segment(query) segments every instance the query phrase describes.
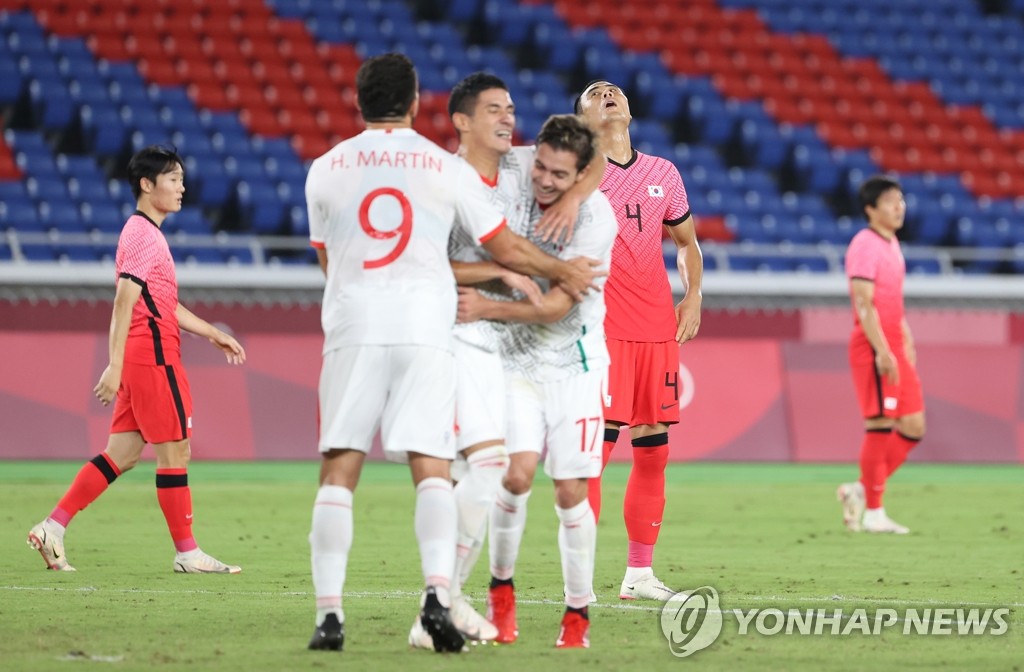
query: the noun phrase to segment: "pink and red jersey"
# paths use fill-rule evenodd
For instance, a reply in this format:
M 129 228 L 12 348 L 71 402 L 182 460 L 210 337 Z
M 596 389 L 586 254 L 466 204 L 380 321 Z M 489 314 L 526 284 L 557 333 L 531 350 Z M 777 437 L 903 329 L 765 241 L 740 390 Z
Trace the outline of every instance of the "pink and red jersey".
M 872 229 L 867 228 L 857 233 L 852 239 L 845 256 L 846 273 L 849 280 L 860 279 L 871 281 L 874 285 L 874 303 L 882 329 L 891 344 L 894 339 L 902 342 L 902 323 L 904 316 L 903 286 L 905 275 L 905 263 L 899 243 L 895 236 L 888 240 Z M 854 306 L 855 331 L 863 334 Z
M 611 272 L 604 289 L 607 311 L 604 329 L 608 338 L 627 341 L 656 342 L 674 340 L 677 326 L 673 299 L 662 253 L 662 225 L 673 226 L 683 222 L 689 214 L 688 200 L 682 180 L 676 167 L 667 160 L 634 151 L 633 158 L 625 166 L 609 160 L 600 187 L 612 206 L 619 226 L 612 253 Z
M 127 221 L 121 232 L 115 260 L 117 282 L 129 281 L 137 283 L 142 289 L 141 296 L 133 308 L 125 353 L 125 362 L 154 365 L 172 364 L 180 360 L 180 329 L 176 315 L 178 292 L 174 263 L 166 239 L 158 226 L 141 212 L 136 211 Z

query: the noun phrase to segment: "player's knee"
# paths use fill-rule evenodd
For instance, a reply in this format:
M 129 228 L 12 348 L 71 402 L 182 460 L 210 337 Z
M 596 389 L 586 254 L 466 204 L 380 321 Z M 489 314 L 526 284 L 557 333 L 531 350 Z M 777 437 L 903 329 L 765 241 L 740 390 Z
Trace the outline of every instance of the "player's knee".
M 920 440 L 924 437 L 926 429 L 926 424 L 924 414 L 917 414 L 912 416 L 905 416 L 898 421 L 896 428 L 901 434 L 908 438 Z
M 555 493 L 556 505 L 562 509 L 568 509 L 573 508 L 587 499 L 588 491 L 588 479 L 569 479 L 571 480 L 556 481 L 555 486 Z
M 523 471 L 518 469 L 511 465 L 502 482 L 504 488 L 509 492 L 516 495 L 520 495 L 529 492 L 532 486 L 532 476 Z

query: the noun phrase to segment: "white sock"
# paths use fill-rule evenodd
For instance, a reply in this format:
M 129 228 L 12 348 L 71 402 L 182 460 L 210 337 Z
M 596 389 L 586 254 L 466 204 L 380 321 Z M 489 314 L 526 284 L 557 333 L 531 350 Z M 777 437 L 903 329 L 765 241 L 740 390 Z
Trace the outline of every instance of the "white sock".
M 490 570 L 493 577 L 504 580 L 512 578 L 526 521 L 527 509 L 526 505 L 531 491 L 516 496 L 502 486 L 498 490 L 495 502 L 491 509 L 490 532 Z
M 875 509 L 866 509 L 864 513 L 863 522 L 874 522 L 880 520 L 885 519 L 886 515 L 884 507 L 880 507 Z
M 562 563 L 563 579 L 566 591 L 565 601 L 568 607 L 579 608 L 587 607 L 593 588 L 593 579 L 596 550 L 596 523 L 588 500 L 584 499 L 581 503 L 568 509 L 554 506 L 560 522 L 558 534 L 558 540 Z
M 507 452 L 504 446 L 494 446 L 476 451 L 467 457 L 468 473 L 453 489 L 458 513 L 458 541 L 454 579 L 451 591 L 453 596 L 461 595 L 461 587 L 466 581 L 476 563 L 482 549 L 491 508 L 509 463 Z
M 653 569 L 649 566 L 647 567 L 627 567 L 623 581 L 631 583 L 637 581 L 653 574 Z
M 316 624 L 320 626 L 328 613 L 338 614 L 339 621 L 344 622 L 342 607 L 342 592 L 346 574 L 348 556 L 353 540 L 352 491 L 341 486 L 323 485 L 318 491 L 313 509 L 312 528 L 309 538 L 311 547 L 312 573 L 317 606 Z
M 421 480 L 416 489 L 415 529 L 420 551 L 422 571 L 426 585 L 444 588 L 438 592 L 439 599 L 443 596 L 447 597 L 454 570 L 457 533 L 457 514 L 451 482 L 443 478 L 432 477 Z M 442 599 L 442 605 L 447 606 L 446 600 Z

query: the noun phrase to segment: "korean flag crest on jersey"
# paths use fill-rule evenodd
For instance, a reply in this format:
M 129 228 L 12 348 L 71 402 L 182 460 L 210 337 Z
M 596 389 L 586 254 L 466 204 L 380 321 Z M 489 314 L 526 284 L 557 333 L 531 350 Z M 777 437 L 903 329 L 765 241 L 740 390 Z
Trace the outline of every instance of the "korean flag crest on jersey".
M 662 198 L 664 196 L 664 192 L 662 186 L 658 185 L 648 185 L 648 192 L 650 197 Z

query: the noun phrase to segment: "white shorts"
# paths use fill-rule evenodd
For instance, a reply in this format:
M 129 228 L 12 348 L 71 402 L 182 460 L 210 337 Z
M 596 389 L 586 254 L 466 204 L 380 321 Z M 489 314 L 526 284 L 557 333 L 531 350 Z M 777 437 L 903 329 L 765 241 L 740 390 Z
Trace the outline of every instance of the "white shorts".
M 391 461 L 406 462 L 409 451 L 449 460 L 454 458 L 455 367 L 453 353 L 433 347 L 410 345 L 368 345 L 343 347 L 324 354 L 319 386 L 320 433 L 319 448 L 322 453 L 338 447 L 368 452 L 379 428 L 385 455 Z
M 534 383 L 514 373 L 507 372 L 507 409 L 510 420 L 507 433 L 507 449 L 509 454 L 531 451 L 541 454 L 546 443 L 545 473 L 554 480 L 597 477 L 601 474 L 604 426 L 603 409 L 607 370 L 603 368 L 553 382 Z
M 500 355 L 463 342 L 453 338 L 457 373 L 456 394 L 456 443 L 458 452 L 486 441 L 503 440 L 506 432 L 505 397 L 505 376 Z

